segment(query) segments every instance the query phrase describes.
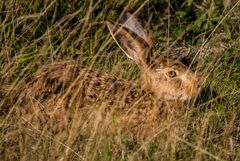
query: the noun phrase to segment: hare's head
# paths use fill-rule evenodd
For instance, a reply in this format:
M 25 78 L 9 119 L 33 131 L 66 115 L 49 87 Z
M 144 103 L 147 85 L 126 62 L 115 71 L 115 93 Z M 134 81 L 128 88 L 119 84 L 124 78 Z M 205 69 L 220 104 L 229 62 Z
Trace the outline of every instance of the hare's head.
M 184 101 L 195 97 L 198 93 L 200 86 L 200 79 L 195 73 L 182 63 L 179 60 L 171 59 L 162 56 L 158 56 L 152 49 L 152 42 L 151 37 L 134 16 L 127 12 L 124 12 L 120 18 L 121 24 L 115 24 L 109 21 L 106 21 L 107 26 L 113 38 L 119 46 L 130 59 L 134 60 L 141 70 L 142 82 L 142 89 L 153 93 L 157 98 L 167 100 L 179 100 Z

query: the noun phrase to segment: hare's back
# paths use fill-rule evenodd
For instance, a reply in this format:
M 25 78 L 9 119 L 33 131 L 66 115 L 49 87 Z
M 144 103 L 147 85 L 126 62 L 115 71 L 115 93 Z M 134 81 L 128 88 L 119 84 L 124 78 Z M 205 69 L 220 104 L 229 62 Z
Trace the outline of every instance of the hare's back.
M 22 104 L 25 106 L 33 102 L 41 103 L 44 107 L 51 106 L 55 106 L 60 104 L 66 106 L 66 108 L 72 106 L 84 106 L 96 103 L 96 101 L 100 102 L 101 101 L 108 104 L 112 104 L 123 98 L 123 95 L 127 95 L 124 97 L 138 97 L 133 95 L 134 93 L 137 95 L 139 93 L 139 89 L 137 85 L 133 82 L 117 78 L 107 73 L 102 71 L 94 70 L 81 66 L 77 63 L 73 61 L 63 61 L 50 64 L 44 66 L 32 76 L 26 79 L 22 82 L 18 91 L 23 98 Z M 128 100 L 133 98 L 126 98 L 124 101 Z

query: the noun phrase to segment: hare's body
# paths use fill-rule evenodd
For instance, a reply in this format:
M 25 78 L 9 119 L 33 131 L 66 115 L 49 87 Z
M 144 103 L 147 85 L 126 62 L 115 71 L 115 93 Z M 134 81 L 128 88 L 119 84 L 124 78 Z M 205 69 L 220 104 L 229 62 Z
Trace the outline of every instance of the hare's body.
M 125 80 L 117 78 L 103 72 L 99 72 L 95 70 L 91 70 L 83 67 L 73 61 L 63 61 L 47 65 L 42 68 L 33 76 L 21 82 L 18 90 L 14 93 L 15 97 L 14 100 L 18 99 L 18 108 L 22 120 L 26 123 L 30 123 L 40 128 L 45 128 L 58 133 L 70 125 L 74 118 L 83 124 L 78 126 L 80 127 L 85 123 L 87 131 L 93 127 L 97 117 L 99 122 L 109 121 L 108 128 L 113 124 L 113 118 L 116 117 L 119 122 L 119 127 L 132 131 L 138 132 L 143 130 L 143 128 L 150 128 L 162 119 L 161 116 L 166 114 L 164 108 L 172 107 L 163 100 L 157 100 L 152 93 L 143 92 L 138 82 Z M 167 109 L 171 111 L 173 109 Z
M 170 59 L 156 55 L 152 49 L 152 45 L 151 38 L 136 19 L 130 13 L 124 13 L 120 19 L 123 25 L 115 25 L 109 21 L 105 21 L 114 39 L 127 56 L 135 61 L 141 69 L 141 74 L 142 80 L 141 84 L 133 81 L 128 81 L 117 78 L 103 72 L 93 70 L 83 67 L 72 61 L 67 61 L 59 62 L 47 65 L 42 68 L 33 76 L 25 80 L 15 94 L 20 101 L 18 103 L 22 118 L 28 122 L 38 121 L 39 125 L 44 123 L 56 127 L 67 126 L 69 122 L 74 119 L 82 123 L 78 127 L 86 128 L 85 124 L 97 128 L 96 122 L 109 122 L 103 125 L 113 124 L 115 116 L 122 128 L 131 127 L 130 130 L 143 132 L 139 129 L 148 129 L 159 123 L 162 118 L 161 114 L 165 112 L 170 113 L 173 111 L 177 111 L 183 102 L 197 95 L 199 88 L 199 79 L 194 72 L 177 60 Z

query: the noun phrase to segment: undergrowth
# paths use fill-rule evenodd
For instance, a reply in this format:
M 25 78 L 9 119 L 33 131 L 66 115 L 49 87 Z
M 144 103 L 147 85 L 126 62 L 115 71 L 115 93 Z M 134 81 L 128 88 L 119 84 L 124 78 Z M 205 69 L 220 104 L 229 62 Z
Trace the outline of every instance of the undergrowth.
M 150 0 L 146 1 L 140 0 L 84 0 L 73 0 L 68 2 L 61 0 L 38 0 L 34 1 L 24 0 L 2 0 L 0 4 L 0 156 L 1 160 L 51 160 L 55 159 L 70 160 L 240 160 L 240 53 L 240 1 L 236 0 L 231 1 L 225 0 L 200 0 L 196 1 L 188 0 L 175 1 L 157 0 Z M 14 115 L 15 106 L 9 107 L 7 100 L 13 89 L 20 81 L 32 75 L 40 68 L 46 64 L 68 59 L 73 60 L 86 67 L 101 70 L 123 79 L 132 80 L 138 79 L 140 75 L 137 66 L 123 54 L 112 39 L 104 23 L 107 18 L 115 22 L 125 7 L 132 11 L 136 11 L 140 20 L 146 24 L 145 28 L 150 30 L 156 43 L 155 50 L 160 54 L 174 54 L 180 57 L 186 57 L 194 69 L 203 79 L 202 91 L 194 106 L 186 107 L 176 124 L 180 129 L 179 135 L 171 135 L 172 125 L 170 124 L 162 129 L 148 141 L 131 141 L 121 136 L 121 132 L 116 123 L 115 135 L 101 134 L 90 134 L 90 138 L 81 134 L 71 141 L 71 136 L 66 135 L 62 142 L 52 139 L 52 135 L 44 135 L 39 131 L 33 128 L 22 131 L 18 121 L 14 120 Z M 33 147 L 24 147 L 25 141 L 22 132 L 32 139 Z

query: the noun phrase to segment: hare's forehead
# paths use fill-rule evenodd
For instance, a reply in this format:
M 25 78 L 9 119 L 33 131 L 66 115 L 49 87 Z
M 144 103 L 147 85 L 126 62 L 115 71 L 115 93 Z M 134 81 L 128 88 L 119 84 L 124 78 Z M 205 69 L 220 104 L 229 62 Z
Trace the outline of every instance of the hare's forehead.
M 176 59 L 160 58 L 156 58 L 158 59 L 155 59 L 153 67 L 155 68 L 159 68 L 161 69 L 166 68 L 164 69 L 168 68 L 178 70 L 186 70 L 187 68 L 187 66 L 186 66 L 180 61 Z

